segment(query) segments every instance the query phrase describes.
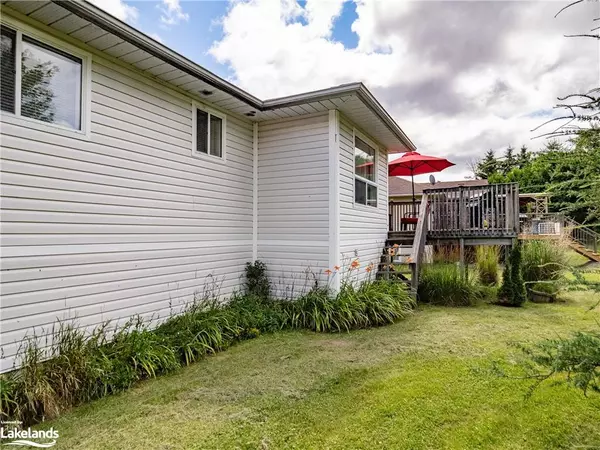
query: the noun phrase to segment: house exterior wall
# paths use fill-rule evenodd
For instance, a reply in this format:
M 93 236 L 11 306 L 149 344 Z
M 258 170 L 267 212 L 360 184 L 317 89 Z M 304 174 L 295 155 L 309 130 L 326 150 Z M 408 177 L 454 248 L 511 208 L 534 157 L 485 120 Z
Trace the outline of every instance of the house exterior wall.
M 79 134 L 2 115 L 1 214 L 1 352 L 0 371 L 11 370 L 17 350 L 26 336 L 49 334 L 57 321 L 75 319 L 79 325 L 90 329 L 105 322 L 121 323 L 139 314 L 144 319 L 161 320 L 179 311 L 210 285 L 218 285 L 218 294 L 225 297 L 239 287 L 246 263 L 257 258 L 267 263 L 277 297 L 292 298 L 314 286 L 316 280 L 336 286 L 323 272 L 357 253 L 363 265 L 378 261 L 387 233 L 387 154 L 381 146 L 377 149 L 378 208 L 354 205 L 354 126 L 335 110 L 292 118 L 256 123 L 220 110 L 225 117 L 225 157 L 197 156 L 193 150 L 193 108 L 204 103 L 141 73 L 133 67 L 87 51 L 84 43 L 74 47 L 87 56 L 89 88 L 86 96 L 90 108 L 84 111 L 85 132 Z M 71 48 L 57 37 L 46 36 L 49 44 Z M 35 36 L 44 42 L 45 34 L 39 30 Z
M 329 119 L 326 113 L 297 118 L 259 123 L 258 130 L 258 240 L 257 258 L 268 265 L 270 276 L 278 295 L 286 298 L 295 296 L 313 285 L 312 273 L 321 279 L 329 259 Z
M 377 207 L 354 204 L 354 132 L 360 133 L 349 120 L 340 115 L 339 127 L 340 175 L 339 193 L 340 209 L 340 259 L 345 265 L 357 255 L 361 265 L 358 278 L 363 281 L 367 275 L 364 269 L 370 262 L 374 263 L 376 269 L 387 237 L 388 227 L 388 177 L 387 166 L 388 162 L 387 150 L 382 146 L 374 143 L 377 147 L 376 163 L 377 167 L 376 178 L 378 189 L 378 202 Z
M 226 159 L 192 156 L 192 99 L 153 81 L 134 70 L 95 56 L 91 59 L 91 129 L 87 136 L 69 136 L 43 131 L 24 123 L 19 125 L 2 121 L 2 194 L 1 291 L 2 370 L 10 369 L 17 348 L 25 335 L 48 333 L 55 321 L 76 318 L 82 326 L 92 327 L 110 319 L 125 319 L 137 314 L 147 318 L 160 318 L 176 312 L 198 292 L 202 292 L 209 273 L 222 283 L 221 294 L 225 295 L 238 286 L 246 262 L 252 260 L 253 194 L 253 128 L 251 122 L 228 116 L 226 122 Z

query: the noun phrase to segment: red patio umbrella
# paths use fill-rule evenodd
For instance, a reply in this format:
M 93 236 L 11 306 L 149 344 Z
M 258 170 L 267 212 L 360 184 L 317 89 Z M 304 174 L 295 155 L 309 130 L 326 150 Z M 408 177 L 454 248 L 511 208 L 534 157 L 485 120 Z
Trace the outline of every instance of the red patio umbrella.
M 389 163 L 388 168 L 388 176 L 411 176 L 412 186 L 413 214 L 415 214 L 416 209 L 414 189 L 414 175 L 424 174 L 441 171 L 456 164 L 444 158 L 440 158 L 431 156 L 423 155 L 417 152 L 407 152 L 401 157 Z

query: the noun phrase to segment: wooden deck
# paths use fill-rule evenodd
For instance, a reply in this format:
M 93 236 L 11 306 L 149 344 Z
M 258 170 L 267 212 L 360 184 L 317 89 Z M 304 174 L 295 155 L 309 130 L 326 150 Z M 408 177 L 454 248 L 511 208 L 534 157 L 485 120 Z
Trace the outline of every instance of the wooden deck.
M 415 207 L 406 202 L 390 202 L 389 214 L 390 218 L 388 239 L 382 260 L 382 268 L 389 268 L 391 260 L 384 256 L 397 251 L 398 247 L 411 247 L 406 260 L 410 268 L 410 282 L 412 291 L 416 294 L 420 267 L 426 244 L 447 244 L 454 243 L 460 246 L 461 258 L 464 262 L 464 247 L 470 245 L 511 245 L 519 233 L 519 191 L 517 183 L 508 183 L 474 187 L 468 186 L 454 188 L 424 189 L 420 204 Z M 418 219 L 415 224 L 402 219 L 415 217 L 414 210 L 418 211 Z M 384 271 L 383 276 L 390 275 Z
M 515 183 L 471 187 L 469 186 L 455 188 L 429 189 L 424 190 L 421 203 L 416 206 L 416 211 L 420 214 L 422 206 L 426 204 L 428 210 L 424 217 L 427 222 L 427 239 L 493 238 L 516 238 L 519 232 L 518 187 Z M 411 217 L 413 208 L 411 204 L 406 202 L 390 202 L 390 236 L 400 233 L 415 230 L 415 225 L 402 223 L 405 217 Z

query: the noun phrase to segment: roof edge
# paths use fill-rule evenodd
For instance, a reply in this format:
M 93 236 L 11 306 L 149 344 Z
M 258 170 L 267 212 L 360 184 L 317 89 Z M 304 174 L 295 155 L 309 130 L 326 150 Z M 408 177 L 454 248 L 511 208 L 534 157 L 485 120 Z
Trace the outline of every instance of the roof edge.
M 167 61 L 179 69 L 227 93 L 257 109 L 262 109 L 263 101 L 207 70 L 180 54 L 169 48 L 87 1 L 59 0 L 50 0 L 54 3 L 112 33 L 124 40 L 137 46 L 153 56 Z
M 187 58 L 132 27 L 86 0 L 50 0 L 54 3 L 112 33 L 124 40 L 137 46 L 151 55 L 161 59 L 190 75 L 196 77 L 210 85 L 231 95 L 252 107 L 261 111 L 265 111 L 333 98 L 345 95 L 355 95 L 375 114 L 380 118 L 388 129 L 402 142 L 413 151 L 417 148 L 396 122 L 362 82 L 355 82 L 324 89 L 283 97 L 270 99 L 263 101 L 231 83 L 207 70 Z

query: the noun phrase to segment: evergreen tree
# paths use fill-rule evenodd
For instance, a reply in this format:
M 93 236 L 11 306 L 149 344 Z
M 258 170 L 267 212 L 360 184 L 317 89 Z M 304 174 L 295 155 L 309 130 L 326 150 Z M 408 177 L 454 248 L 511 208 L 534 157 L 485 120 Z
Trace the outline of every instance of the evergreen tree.
M 516 167 L 516 159 L 514 153 L 514 149 L 510 144 L 505 151 L 504 159 L 502 163 L 502 171 L 505 175 L 509 173 L 512 169 Z
M 502 283 L 498 295 L 499 303 L 504 304 L 508 304 L 512 296 L 512 290 L 513 292 L 512 283 L 512 273 L 510 265 L 510 259 L 505 262 L 504 270 L 503 268 Z
M 499 167 L 499 163 L 495 156 L 494 151 L 490 149 L 486 153 L 484 158 L 478 162 L 475 168 L 475 174 L 476 178 L 483 179 L 488 179 L 492 175 L 498 171 Z
M 527 165 L 529 163 L 530 159 L 530 154 L 528 149 L 526 145 L 522 145 L 520 149 L 520 151 L 518 159 L 518 167 L 521 169 Z
M 510 255 L 511 261 L 510 265 L 511 273 L 511 280 L 513 292 L 512 293 L 512 304 L 515 306 L 520 306 L 526 301 L 527 297 L 526 290 L 522 274 L 522 247 L 519 241 L 514 244 Z
M 524 281 L 522 275 L 522 259 L 521 246 L 517 240 L 513 245 L 503 272 L 503 279 L 501 287 L 498 293 L 499 303 L 503 305 L 512 306 L 521 306 L 527 299 Z

